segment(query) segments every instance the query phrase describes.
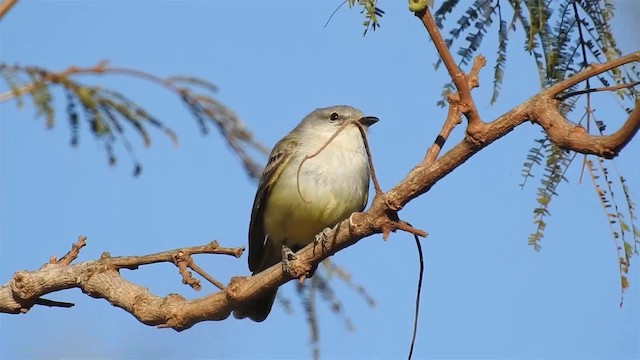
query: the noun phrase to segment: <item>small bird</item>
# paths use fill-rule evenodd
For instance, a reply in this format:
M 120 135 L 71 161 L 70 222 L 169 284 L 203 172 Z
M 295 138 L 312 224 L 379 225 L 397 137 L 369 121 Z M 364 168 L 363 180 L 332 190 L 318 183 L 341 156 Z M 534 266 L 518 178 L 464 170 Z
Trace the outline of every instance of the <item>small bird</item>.
M 260 180 L 252 209 L 249 231 L 249 251 L 248 260 L 249 270 L 256 274 L 283 260 L 283 245 L 295 252 L 312 242 L 317 234 L 349 217 L 352 213 L 362 211 L 367 204 L 370 178 L 368 159 L 361 133 L 355 124 L 348 125 L 321 151 L 317 153 L 337 131 L 343 123 L 356 120 L 366 129 L 378 121 L 376 117 L 366 116 L 359 110 L 349 106 L 335 106 L 317 109 L 309 114 L 289 133 L 274 146 Z M 234 317 L 241 319 L 247 317 L 256 322 L 264 321 L 270 313 L 277 291 L 277 287 L 257 299 L 234 311 Z M 305 161 L 300 169 L 300 164 L 306 156 L 316 155 Z

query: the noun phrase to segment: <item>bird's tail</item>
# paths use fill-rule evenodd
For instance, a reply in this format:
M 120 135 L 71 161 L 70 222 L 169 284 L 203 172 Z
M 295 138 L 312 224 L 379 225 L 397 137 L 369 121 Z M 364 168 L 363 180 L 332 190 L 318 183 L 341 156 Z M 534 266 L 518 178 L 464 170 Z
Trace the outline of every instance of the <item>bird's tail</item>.
M 271 310 L 274 303 L 278 288 L 274 288 L 276 289 L 270 290 L 262 296 L 248 303 L 241 308 L 237 309 L 233 312 L 234 317 L 238 319 L 248 318 L 252 320 L 257 322 L 261 322 L 265 320 L 269 314 Z

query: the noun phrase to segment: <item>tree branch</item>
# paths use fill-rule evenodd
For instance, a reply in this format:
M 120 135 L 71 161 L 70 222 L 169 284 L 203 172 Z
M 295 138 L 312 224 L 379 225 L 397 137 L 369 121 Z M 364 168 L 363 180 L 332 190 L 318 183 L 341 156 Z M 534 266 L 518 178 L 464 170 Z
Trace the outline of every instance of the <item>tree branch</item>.
M 458 93 L 454 94 L 449 94 L 447 97 L 449 104 L 448 114 L 444 122 L 443 126 L 434 143 L 429 149 L 425 157 L 424 164 L 430 164 L 435 161 L 446 141 L 455 127 L 461 123 L 460 117 L 461 113 L 460 106 L 459 108 L 460 97 Z M 486 63 L 486 59 L 481 55 L 476 57 L 469 75 L 467 79 L 468 83 L 469 89 L 477 88 L 479 85 L 479 79 L 478 81 L 479 72 Z
M 557 101 L 547 99 L 547 102 L 542 104 L 533 111 L 532 120 L 541 125 L 553 143 L 564 149 L 568 149 L 579 153 L 596 155 L 605 158 L 610 159 L 618 155 L 620 151 L 634 137 L 640 126 L 640 101 L 636 102 L 634 109 L 629 116 L 620 129 L 611 135 L 590 135 L 584 127 L 577 125 L 571 123 L 563 117 L 557 107 Z
M 473 142 L 464 140 L 458 144 L 433 163 L 428 163 L 427 158 L 415 166 L 401 182 L 385 194 L 393 208 L 399 210 L 411 200 L 427 191 L 438 181 L 463 163 L 476 153 L 491 143 L 502 137 L 527 120 L 540 124 L 552 141 L 563 148 L 586 154 L 592 154 L 609 158 L 615 157 L 622 148 L 633 138 L 639 127 L 638 112 L 640 106 L 637 102 L 634 110 L 618 132 L 605 136 L 590 135 L 579 126 L 573 124 L 559 114 L 558 107 L 561 103 L 554 98 L 575 84 L 625 64 L 640 61 L 640 50 L 613 61 L 599 65 L 593 65 L 569 78 L 556 84 L 527 100 L 493 121 L 477 127 Z M 559 115 L 551 118 L 554 112 Z
M 220 246 L 214 241 L 206 245 L 171 250 L 149 255 L 120 257 L 111 257 L 108 253 L 104 253 L 99 260 L 89 261 L 73 265 L 66 261 L 55 261 L 55 257 L 37 271 L 17 271 L 10 281 L 0 287 L 0 313 L 25 313 L 34 305 L 64 304 L 40 298 L 46 294 L 70 288 L 79 288 L 91 297 L 103 298 L 131 313 L 142 322 L 149 325 L 160 325 L 164 323 L 158 320 L 158 313 L 162 313 L 167 306 L 180 297 L 176 295 L 165 297 L 161 310 L 154 308 L 160 298 L 149 293 L 146 288 L 133 284 L 120 277 L 119 270 L 124 268 L 133 270 L 142 265 L 164 262 L 174 263 L 178 267 L 183 278 L 183 283 L 193 286 L 188 275 L 183 274 L 181 262 L 192 262 L 189 256 L 197 254 L 215 254 L 230 255 L 239 259 L 245 248 L 225 248 Z M 76 253 L 85 243 L 86 237 L 80 236 L 78 242 L 72 245 L 71 253 Z M 169 321 L 170 313 L 164 313 L 165 320 Z
M 0 2 L 0 21 L 8 11 L 16 4 L 18 0 L 3 0 L 1 4 Z
M 589 88 L 581 90 L 570 92 L 557 97 L 557 99 L 563 101 L 570 97 L 584 94 L 588 94 L 596 92 L 611 91 L 615 91 L 617 90 L 631 88 L 640 85 L 640 81 L 634 81 L 636 82 L 620 84 L 614 86 L 610 86 L 595 88 Z
M 473 82 L 470 81 L 470 76 L 466 75 L 456 64 L 447 46 L 439 32 L 436 24 L 427 6 L 422 10 L 414 13 L 422 22 L 433 42 L 435 47 L 447 70 L 457 90 L 459 98 L 456 105 L 468 120 L 468 128 L 467 132 L 471 135 L 476 127 L 483 124 L 475 104 L 471 96 L 471 91 Z M 477 83 L 477 73 L 484 63 L 476 69 L 476 85 Z M 474 61 L 474 68 L 477 66 Z
M 217 92 L 217 87 L 206 80 L 191 76 L 175 76 L 163 78 L 147 72 L 129 68 L 111 67 L 107 61 L 102 61 L 92 66 L 86 67 L 71 66 L 62 71 L 54 72 L 42 68 L 29 66 L 8 65 L 0 62 L 0 70 L 11 89 L 0 94 L 0 103 L 27 95 L 32 97 L 38 114 L 47 118 L 47 126 L 52 127 L 54 123 L 54 115 L 49 88 L 54 85 L 62 87 L 67 95 L 67 111 L 70 120 L 72 133 L 72 145 L 77 142 L 78 106 L 83 109 L 83 113 L 91 125 L 90 129 L 98 139 L 105 139 L 110 162 L 115 163 L 115 157 L 111 146 L 119 139 L 123 142 L 126 150 L 134 157 L 132 148 L 122 129 L 121 122 L 130 124 L 148 147 L 151 142 L 147 130 L 148 126 L 159 128 L 177 145 L 177 137 L 172 130 L 133 101 L 120 93 L 103 87 L 82 85 L 71 78 L 84 75 L 120 75 L 136 78 L 160 86 L 176 95 L 188 108 L 197 122 L 203 135 L 209 132 L 208 122 L 212 122 L 230 148 L 239 156 L 250 177 L 256 179 L 260 176 L 262 168 L 254 158 L 253 151 L 267 155 L 269 150 L 256 140 L 232 111 L 211 96 Z M 28 75 L 29 82 L 21 81 L 19 75 Z M 136 164 L 136 174 L 140 169 L 140 164 Z
M 130 313 L 144 324 L 171 328 L 182 331 L 201 321 L 226 319 L 232 312 L 243 304 L 292 279 L 304 277 L 324 259 L 368 236 L 400 230 L 424 234 L 399 220 L 398 211 L 411 200 L 426 192 L 439 181 L 485 147 L 504 136 L 527 120 L 540 125 L 551 141 L 563 148 L 586 154 L 593 154 L 607 158 L 614 157 L 636 134 L 640 125 L 640 100 L 618 132 L 604 136 L 588 134 L 585 129 L 569 121 L 560 114 L 558 96 L 575 84 L 622 65 L 640 60 L 640 51 L 601 65 L 592 65 L 585 70 L 541 92 L 489 123 L 481 121 L 470 92 L 478 84 L 477 77 L 484 62 L 482 56 L 476 59 L 470 75 L 466 75 L 456 67 L 427 9 L 417 14 L 429 32 L 459 92 L 452 95 L 451 107 L 441 134 L 445 141 L 459 120 L 459 113 L 463 113 L 468 121 L 467 136 L 444 155 L 437 157 L 441 146 L 428 151 L 424 159 L 412 169 L 401 182 L 387 192 L 374 197 L 370 208 L 362 213 L 355 213 L 328 232 L 320 243 L 313 242 L 298 252 L 295 259 L 290 262 L 290 272 L 284 273 L 280 263 L 250 277 L 233 277 L 227 287 L 215 293 L 190 301 L 177 294 L 160 297 L 152 294 L 145 288 L 127 281 L 120 276 L 118 268 L 134 269 L 141 265 L 159 262 L 175 262 L 183 273 L 186 269 L 179 264 L 188 263 L 191 254 L 216 253 L 239 256 L 243 249 L 222 249 L 215 243 L 199 247 L 179 249 L 146 256 L 113 258 L 105 253 L 101 259 L 73 265 L 60 261 L 54 261 L 33 272 L 19 270 L 7 284 L 0 287 L 0 312 L 11 313 L 27 312 L 45 294 L 69 288 L 78 288 L 91 297 L 102 298 Z M 191 285 L 190 279 L 183 274 L 183 279 Z

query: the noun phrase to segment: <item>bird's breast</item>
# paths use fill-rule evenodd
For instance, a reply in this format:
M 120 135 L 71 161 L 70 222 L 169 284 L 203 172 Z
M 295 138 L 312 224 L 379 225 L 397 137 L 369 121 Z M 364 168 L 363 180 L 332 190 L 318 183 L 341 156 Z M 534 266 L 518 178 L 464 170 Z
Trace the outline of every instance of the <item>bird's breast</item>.
M 312 241 L 315 235 L 327 227 L 331 227 L 347 217 L 352 213 L 363 209 L 367 202 L 369 182 L 369 168 L 363 146 L 348 149 L 338 146 L 327 146 L 323 151 L 300 165 L 306 155 L 310 155 L 317 151 L 300 151 L 290 160 L 271 190 L 266 206 L 264 225 L 265 231 L 270 238 L 283 242 L 289 246 L 304 246 Z

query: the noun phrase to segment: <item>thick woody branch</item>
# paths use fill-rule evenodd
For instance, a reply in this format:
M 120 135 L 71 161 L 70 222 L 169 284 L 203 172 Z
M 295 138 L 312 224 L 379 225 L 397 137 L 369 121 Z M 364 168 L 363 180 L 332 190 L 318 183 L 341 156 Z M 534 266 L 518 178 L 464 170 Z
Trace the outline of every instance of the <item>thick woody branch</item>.
M 635 108 L 618 131 L 610 135 L 602 136 L 588 134 L 583 128 L 572 123 L 561 115 L 558 109 L 560 102 L 555 98 L 575 84 L 620 66 L 633 62 L 640 62 L 640 50 L 609 63 L 590 66 L 581 72 L 548 88 L 491 122 L 483 124 L 476 128 L 473 142 L 464 140 L 458 144 L 433 163 L 428 156 L 420 163 L 398 184 L 384 195 L 394 210 L 398 210 L 414 198 L 426 192 L 441 179 L 482 149 L 510 132 L 517 126 L 528 120 L 541 125 L 551 140 L 560 147 L 585 154 L 592 154 L 608 158 L 615 157 L 619 152 L 634 136 L 640 126 L 640 102 L 636 103 Z
M 580 153 L 596 155 L 605 158 L 610 159 L 618 155 L 620 151 L 636 134 L 640 125 L 640 101 L 636 102 L 634 109 L 629 116 L 620 129 L 611 135 L 591 135 L 587 133 L 586 129 L 581 126 L 570 123 L 561 115 L 557 107 L 557 101 L 549 100 L 547 106 L 537 107 L 532 115 L 532 119 L 543 127 L 552 142 L 562 148 L 572 150 Z
M 112 304 L 129 312 L 145 324 L 156 325 L 165 324 L 159 319 L 158 314 L 171 309 L 172 304 L 182 297 L 171 295 L 163 299 L 152 294 L 145 288 L 131 283 L 120 277 L 119 268 L 135 269 L 142 265 L 163 262 L 175 263 L 182 271 L 181 261 L 187 262 L 187 266 L 192 265 L 191 255 L 200 254 L 220 254 L 240 257 L 244 248 L 223 248 L 214 241 L 206 245 L 182 248 L 144 256 L 112 257 L 105 252 L 100 259 L 72 265 L 65 261 L 52 261 L 35 271 L 17 271 L 11 280 L 0 287 L 0 313 L 26 313 L 33 305 L 44 305 L 51 306 L 55 301 L 41 299 L 43 295 L 70 288 L 79 288 L 85 293 L 93 297 L 106 299 Z M 77 243 L 73 245 L 72 251 L 77 255 L 78 243 L 84 245 L 86 237 L 80 237 Z M 182 274 L 184 283 L 191 285 L 190 276 Z M 170 318 L 167 311 L 165 320 Z

